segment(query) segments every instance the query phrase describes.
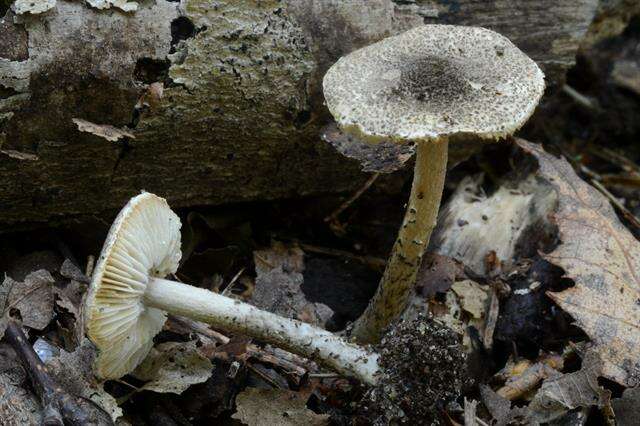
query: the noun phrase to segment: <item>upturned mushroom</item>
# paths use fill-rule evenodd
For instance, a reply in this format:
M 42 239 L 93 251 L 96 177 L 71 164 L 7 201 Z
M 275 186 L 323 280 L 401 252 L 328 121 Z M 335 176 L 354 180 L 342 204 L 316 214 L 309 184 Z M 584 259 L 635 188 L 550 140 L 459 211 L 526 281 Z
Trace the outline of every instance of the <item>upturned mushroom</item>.
M 378 355 L 327 331 L 296 320 L 281 317 L 248 304 L 196 287 L 164 279 L 168 275 L 176 272 L 181 256 L 180 220 L 164 199 L 149 193 L 143 193 L 131 199 L 118 215 L 110 230 L 93 274 L 90 290 L 85 305 L 87 334 L 99 350 L 96 365 L 97 375 L 105 379 L 118 378 L 133 370 L 146 356 L 153 345 L 153 338 L 163 327 L 167 312 L 199 320 L 228 331 L 245 334 L 315 360 L 340 373 L 370 384 L 375 383 L 378 370 Z
M 449 143 L 497 140 L 511 135 L 523 125 L 533 112 L 544 91 L 544 75 L 536 64 L 504 36 L 483 28 L 442 25 L 424 25 L 355 51 L 340 59 L 329 69 L 324 78 L 323 87 L 327 107 L 342 130 L 362 141 L 374 144 L 382 141 L 415 144 L 417 153 L 412 188 L 404 219 L 377 291 L 364 313 L 354 324 L 352 336 L 360 342 L 369 343 L 377 341 L 386 327 L 401 314 L 409 298 L 423 254 L 436 223 L 446 172 Z

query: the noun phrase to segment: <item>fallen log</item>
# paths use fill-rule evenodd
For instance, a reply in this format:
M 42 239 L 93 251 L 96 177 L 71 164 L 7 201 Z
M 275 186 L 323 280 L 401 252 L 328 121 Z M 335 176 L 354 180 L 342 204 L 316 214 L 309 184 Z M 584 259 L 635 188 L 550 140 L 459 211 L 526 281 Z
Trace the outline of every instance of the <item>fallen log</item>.
M 29 2 L 16 0 L 0 23 L 0 225 L 4 230 L 21 222 L 45 222 L 57 217 L 82 217 L 114 209 L 143 188 L 160 194 L 177 207 L 254 200 L 265 200 L 357 189 L 367 178 L 353 161 L 345 160 L 319 138 L 319 130 L 329 121 L 320 86 L 324 72 L 342 54 L 425 22 L 485 26 L 504 34 L 541 65 L 551 87 L 560 83 L 597 8 L 598 0 L 537 1 L 407 0 L 199 0 L 131 2 L 124 0 L 42 0 Z

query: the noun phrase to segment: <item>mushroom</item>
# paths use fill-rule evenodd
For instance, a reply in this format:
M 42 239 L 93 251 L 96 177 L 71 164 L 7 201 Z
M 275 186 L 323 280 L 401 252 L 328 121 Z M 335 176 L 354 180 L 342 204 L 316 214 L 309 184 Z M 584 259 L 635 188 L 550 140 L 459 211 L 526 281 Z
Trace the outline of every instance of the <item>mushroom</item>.
M 414 143 L 417 151 L 412 189 L 404 219 L 377 291 L 364 313 L 355 323 L 352 334 L 359 342 L 377 342 L 383 330 L 405 309 L 424 252 L 436 223 L 446 172 L 449 144 L 481 140 L 494 141 L 511 135 L 522 126 L 531 115 L 544 91 L 544 75 L 535 63 L 502 35 L 483 28 L 442 25 L 424 25 L 350 53 L 336 62 L 327 72 L 322 83 L 327 107 L 342 130 L 360 140 L 374 144 L 381 142 Z
M 164 279 L 168 275 L 176 272 L 181 256 L 180 220 L 164 199 L 150 193 L 143 192 L 129 201 L 119 214 L 111 227 L 93 275 L 90 289 L 85 305 L 87 334 L 99 350 L 96 365 L 97 374 L 104 379 L 118 378 L 133 370 L 146 356 L 153 345 L 153 338 L 163 327 L 167 312 L 199 320 L 228 331 L 245 334 L 318 361 L 342 374 L 353 377 L 370 384 L 375 382 L 378 369 L 378 355 L 327 331 L 296 320 L 285 318 L 259 309 L 249 304 L 196 287 Z

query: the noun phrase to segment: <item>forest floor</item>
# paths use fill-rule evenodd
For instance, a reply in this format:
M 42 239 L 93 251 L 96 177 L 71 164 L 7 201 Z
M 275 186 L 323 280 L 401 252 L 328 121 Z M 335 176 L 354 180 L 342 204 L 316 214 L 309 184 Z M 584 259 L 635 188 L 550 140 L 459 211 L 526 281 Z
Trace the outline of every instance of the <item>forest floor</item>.
M 314 363 L 251 339 L 231 335 L 182 318 L 170 317 L 149 357 L 135 372 L 119 380 L 98 383 L 92 373 L 93 347 L 83 336 L 82 298 L 109 224 L 107 220 L 3 235 L 0 241 L 0 270 L 5 273 L 0 295 L 4 318 L 18 317 L 28 331 L 28 340 L 63 390 L 97 403 L 96 424 L 117 418 L 117 424 L 182 425 L 229 424 L 267 425 L 395 423 L 468 425 L 503 424 L 636 424 L 640 402 L 640 315 L 639 311 L 640 217 L 640 22 L 634 20 L 624 34 L 581 53 L 563 88 L 554 88 L 518 139 L 490 146 L 449 172 L 438 227 L 420 271 L 413 300 L 404 323 L 389 332 L 378 351 L 399 347 L 415 356 L 415 364 L 393 357 L 387 367 L 406 375 L 406 381 L 384 383 L 384 388 L 370 389 L 325 370 Z M 410 184 L 408 169 L 389 175 L 379 175 L 361 194 L 180 210 L 183 227 L 183 258 L 177 277 L 180 281 L 236 297 L 276 313 L 340 332 L 363 312 L 378 283 L 401 220 Z M 7 340 L 0 342 L 0 425 L 38 424 L 43 416 L 38 396 Z M 458 336 L 464 348 L 459 363 L 443 352 L 430 352 L 402 333 L 412 324 L 423 324 L 436 348 L 449 338 L 436 329 L 444 324 Z M 429 386 L 411 386 L 416 376 Z

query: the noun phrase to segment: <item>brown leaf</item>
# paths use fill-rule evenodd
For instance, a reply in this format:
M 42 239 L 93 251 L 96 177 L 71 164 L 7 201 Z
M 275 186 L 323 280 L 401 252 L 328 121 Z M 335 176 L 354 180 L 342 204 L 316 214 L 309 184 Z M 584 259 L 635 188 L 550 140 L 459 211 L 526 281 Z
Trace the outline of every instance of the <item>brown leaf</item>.
M 312 426 L 329 425 L 329 416 L 316 413 L 306 407 L 306 402 L 309 395 L 280 389 L 268 389 L 248 388 L 236 396 L 237 411 L 232 417 L 250 426 L 296 426 L 301 425 Z
M 71 260 L 65 259 L 60 268 L 60 273 L 63 277 L 83 283 L 89 284 L 90 280 Z
M 0 423 L 4 426 L 41 425 L 41 412 L 40 403 L 37 397 L 22 386 L 20 382 L 15 382 L 6 372 L 0 372 Z
M 0 423 L 4 426 L 35 425 L 40 424 L 41 413 L 40 402 L 34 393 L 29 391 L 24 385 L 28 378 L 27 374 L 12 347 L 5 343 L 0 343 Z
M 160 344 L 152 350 L 142 363 L 136 369 L 132 374 L 136 378 L 147 382 L 141 389 L 162 393 L 171 393 L 180 394 L 192 385 L 204 382 L 210 378 L 214 367 L 210 361 L 200 353 L 194 341 L 189 342 L 168 342 Z
M 97 124 L 78 118 L 73 118 L 72 120 L 77 126 L 79 131 L 84 132 L 91 133 L 97 136 L 112 142 L 115 142 L 124 137 L 135 139 L 135 136 L 131 132 L 126 129 L 120 129 L 108 124 Z
M 570 410 L 582 407 L 589 407 L 594 406 L 603 407 L 609 404 L 611 392 L 599 386 L 598 379 L 602 367 L 602 363 L 597 353 L 589 352 L 584 358 L 582 367 L 579 371 L 548 378 L 544 382 L 529 406 L 531 418 L 538 422 L 549 422 L 560 417 Z
M 54 280 L 50 273 L 45 270 L 38 270 L 27 275 L 23 282 L 16 281 L 7 276 L 0 287 L 0 315 L 6 319 L 13 309 L 18 310 L 24 326 L 40 330 L 44 329 L 50 322 L 54 314 L 53 307 L 54 300 L 52 288 Z M 3 334 L 6 326 L 2 320 L 0 320 L 0 335 Z
M 164 91 L 164 84 L 161 82 L 155 82 L 151 83 L 139 99 L 136 108 L 142 108 L 148 106 L 152 111 L 158 108 L 163 97 Z
M 575 286 L 561 292 L 548 294 L 562 309 L 569 313 L 596 344 L 603 362 L 603 375 L 627 386 L 636 386 L 640 381 L 640 245 L 631 233 L 621 224 L 607 199 L 596 190 L 578 177 L 568 162 L 554 157 L 535 145 L 519 139 L 516 143 L 526 152 L 534 156 L 539 164 L 538 175 L 558 193 L 558 207 L 553 216 L 558 227 L 561 242 L 555 250 L 545 256 L 548 261 L 564 269 L 567 277 L 575 281 Z
M 70 393 L 91 400 L 109 414 L 114 421 L 122 415 L 122 411 L 113 397 L 104 390 L 103 384 L 97 382 L 93 373 L 93 367 L 96 354 L 96 350 L 88 339 L 84 339 L 79 347 L 73 352 L 66 352 L 63 348 L 59 356 L 47 361 L 46 365 L 49 372 L 60 385 L 63 388 Z
M 507 399 L 494 392 L 488 385 L 481 385 L 480 390 L 481 400 L 489 412 L 495 420 L 496 426 L 502 426 L 508 424 L 527 424 L 523 422 L 520 423 L 516 422 L 520 420 L 524 421 L 529 415 L 528 407 L 519 407 L 511 408 L 511 402 Z
M 271 248 L 254 252 L 254 260 L 257 277 L 255 281 L 256 285 L 251 298 L 251 302 L 258 307 L 280 315 L 292 318 L 296 318 L 309 323 L 323 325 L 332 317 L 333 311 L 325 305 L 318 303 L 310 303 L 302 290 L 304 265 L 304 252 L 297 246 L 288 247 L 276 241 Z
M 486 286 L 482 286 L 471 280 L 462 280 L 454 283 L 451 288 L 458 297 L 462 309 L 471 315 L 472 319 L 483 319 L 488 310 L 488 305 L 489 297 L 488 291 L 491 289 Z
M 416 285 L 420 290 L 421 294 L 426 298 L 430 298 L 438 293 L 443 293 L 450 289 L 457 278 L 465 278 L 464 269 L 463 265 L 458 261 L 450 257 L 441 255 L 434 252 L 426 252 L 420 267 L 416 281 Z
M 640 417 L 640 388 L 631 388 L 626 390 L 625 390 L 621 398 L 613 399 L 612 404 L 615 415 L 616 423 L 619 426 L 632 426 L 637 425 L 638 420 Z

